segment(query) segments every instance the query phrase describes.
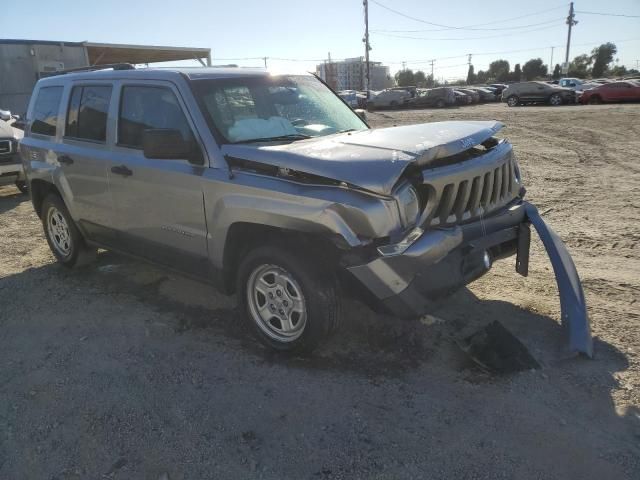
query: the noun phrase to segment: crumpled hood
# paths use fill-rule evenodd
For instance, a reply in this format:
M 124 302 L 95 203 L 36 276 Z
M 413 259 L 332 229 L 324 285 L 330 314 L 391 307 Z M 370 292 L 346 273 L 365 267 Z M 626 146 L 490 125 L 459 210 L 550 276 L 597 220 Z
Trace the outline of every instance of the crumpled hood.
M 376 193 L 388 195 L 408 165 L 413 163 L 425 167 L 435 160 L 454 155 L 481 143 L 491 137 L 505 125 L 496 121 L 447 121 L 405 126 L 383 128 L 340 134 L 293 142 L 285 145 L 265 146 L 246 144 L 223 145 L 222 152 L 228 156 L 295 170 L 345 182 Z

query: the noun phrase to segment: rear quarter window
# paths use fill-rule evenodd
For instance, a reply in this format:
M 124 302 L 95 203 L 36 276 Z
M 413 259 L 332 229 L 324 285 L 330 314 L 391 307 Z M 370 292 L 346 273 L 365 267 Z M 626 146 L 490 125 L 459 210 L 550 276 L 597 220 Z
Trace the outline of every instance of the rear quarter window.
M 43 87 L 39 89 L 34 106 L 32 117 L 31 132 L 37 134 L 51 136 L 55 136 L 61 99 L 62 95 L 63 87 L 59 86 L 53 86 L 51 87 Z

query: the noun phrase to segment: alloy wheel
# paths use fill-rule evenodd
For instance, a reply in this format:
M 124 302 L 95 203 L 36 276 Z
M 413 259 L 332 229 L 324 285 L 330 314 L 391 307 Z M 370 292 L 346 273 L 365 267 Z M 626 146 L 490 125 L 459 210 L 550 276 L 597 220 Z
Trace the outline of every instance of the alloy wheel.
M 304 331 L 307 320 L 306 301 L 299 284 L 291 274 L 281 267 L 274 265 L 263 264 L 255 268 L 248 279 L 246 292 L 249 309 L 252 319 L 264 333 L 274 340 L 281 342 L 290 342 L 299 338 Z
M 71 235 L 68 224 L 63 214 L 56 208 L 52 206 L 49 209 L 47 213 L 47 231 L 52 244 L 58 253 L 65 257 L 69 256 L 71 254 L 73 245 Z

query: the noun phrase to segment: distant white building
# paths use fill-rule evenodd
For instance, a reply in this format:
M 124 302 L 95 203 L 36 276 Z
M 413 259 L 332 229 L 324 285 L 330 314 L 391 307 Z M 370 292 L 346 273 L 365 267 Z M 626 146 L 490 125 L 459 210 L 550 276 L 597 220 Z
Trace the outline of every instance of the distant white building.
M 335 62 L 328 60 L 323 63 L 316 66 L 316 73 L 330 86 L 335 90 L 365 90 L 366 64 L 363 57 L 357 57 Z M 374 62 L 370 61 L 369 66 L 370 70 L 371 90 L 381 90 L 393 86 L 393 80 L 390 74 L 389 67 L 383 66 L 381 62 Z

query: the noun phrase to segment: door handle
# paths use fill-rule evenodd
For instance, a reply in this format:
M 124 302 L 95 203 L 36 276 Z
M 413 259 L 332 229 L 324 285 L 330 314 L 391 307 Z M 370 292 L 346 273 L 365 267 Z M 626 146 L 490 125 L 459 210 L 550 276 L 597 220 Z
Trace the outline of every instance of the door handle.
M 66 155 L 62 155 L 58 157 L 58 162 L 62 164 L 70 165 L 74 163 L 74 160 L 70 157 Z
M 119 165 L 121 166 L 115 166 L 111 168 L 111 172 L 126 177 L 133 175 L 133 171 L 124 165 Z

